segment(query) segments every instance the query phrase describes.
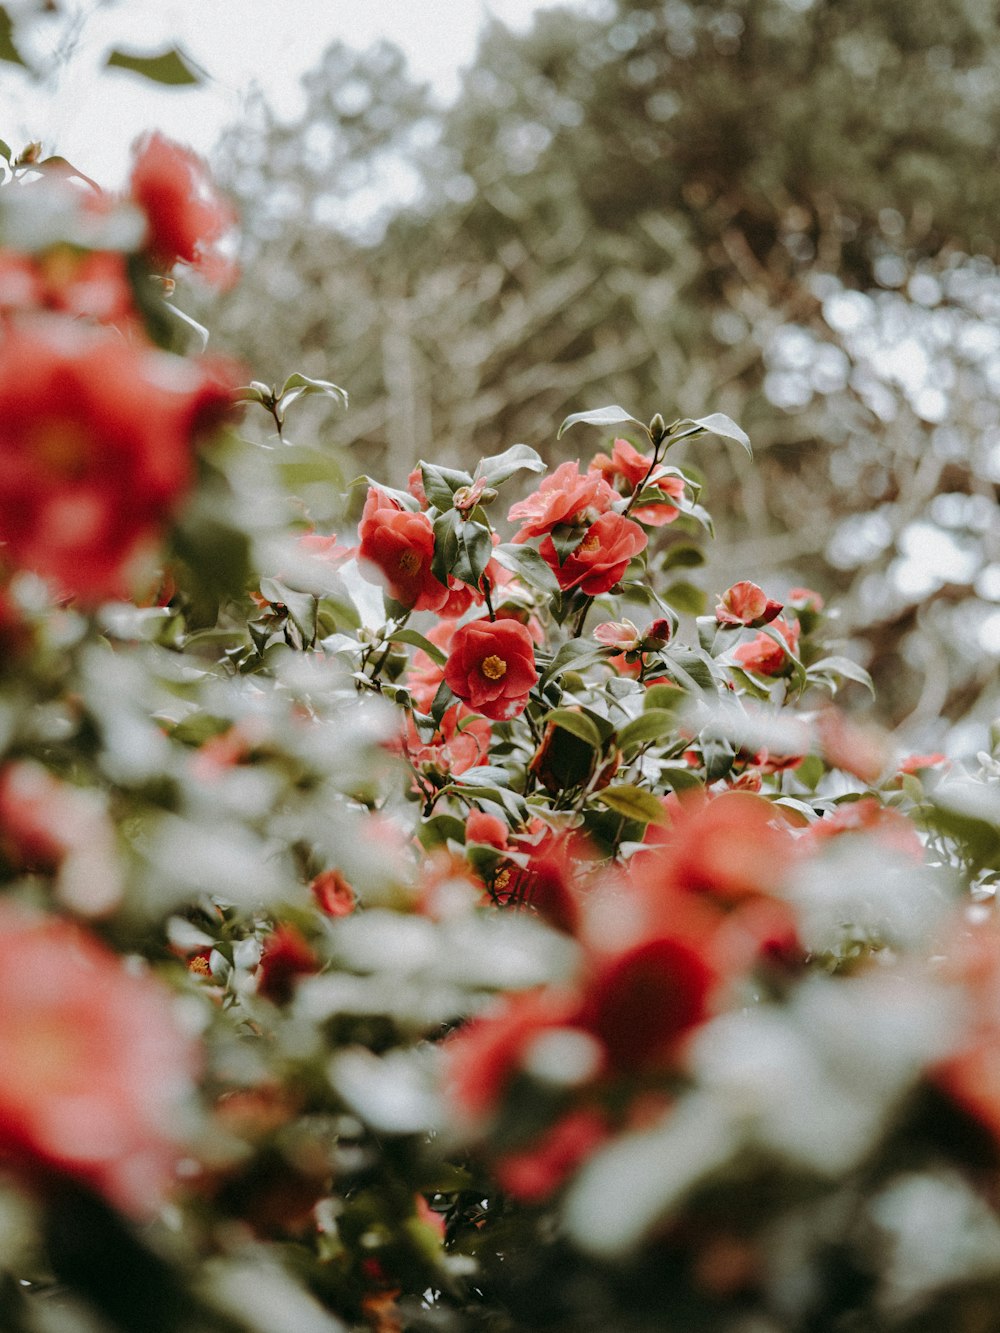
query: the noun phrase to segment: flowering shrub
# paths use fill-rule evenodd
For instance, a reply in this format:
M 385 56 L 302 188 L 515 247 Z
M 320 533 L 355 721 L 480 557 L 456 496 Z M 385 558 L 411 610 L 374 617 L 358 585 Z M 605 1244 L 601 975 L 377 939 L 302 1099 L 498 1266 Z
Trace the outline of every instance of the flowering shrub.
M 227 282 L 230 212 L 189 152 L 155 135 L 139 144 L 127 200 L 53 185 L 36 153 L 13 167 L 0 194 L 0 886 L 0 1219 L 6 1327 L 238 1330 L 845 1328 L 987 1327 L 1000 1286 L 998 936 L 992 899 L 1000 867 L 999 761 L 985 750 L 974 772 L 936 755 L 910 756 L 839 705 L 869 685 L 864 670 L 825 643 L 833 626 L 817 593 L 737 580 L 699 617 L 670 571 L 698 568 L 709 520 L 693 468 L 664 461 L 747 437 L 725 416 L 642 422 L 618 406 L 571 415 L 563 427 L 597 429 L 607 450 L 554 468 L 521 443 L 464 471 L 423 460 L 407 480 L 357 479 L 358 537 L 325 521 L 332 464 L 321 451 L 286 443 L 286 413 L 306 394 L 346 404 L 335 383 L 295 373 L 273 386 L 205 357 L 168 277 L 178 263 Z M 234 401 L 277 432 L 265 441 L 236 434 Z

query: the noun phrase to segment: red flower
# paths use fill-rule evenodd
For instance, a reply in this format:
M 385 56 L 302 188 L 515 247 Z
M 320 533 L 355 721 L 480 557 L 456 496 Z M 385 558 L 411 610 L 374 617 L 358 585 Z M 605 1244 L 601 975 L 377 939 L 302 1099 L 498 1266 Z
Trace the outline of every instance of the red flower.
M 492 732 L 486 720 L 458 704 L 446 710 L 437 729 L 428 741 L 423 741 L 411 716 L 407 715 L 401 744 L 412 764 L 420 770 L 430 770 L 442 776 L 459 775 L 471 768 L 487 762 Z
M 63 1172 L 82 1181 L 130 1213 L 148 1216 L 161 1202 L 171 1178 L 175 1152 L 168 1129 L 171 1112 L 187 1092 L 197 1062 L 195 1047 L 174 1022 L 169 993 L 150 977 L 126 971 L 119 959 L 96 940 L 68 922 L 36 915 L 6 902 L 0 909 L 0 1079 L 0 1157 L 29 1179 L 41 1171 Z
M 760 633 L 750 642 L 738 645 L 732 654 L 737 664 L 744 669 L 764 675 L 778 675 L 787 667 L 788 658 L 779 644 L 766 634 Z M 772 626 L 788 646 L 789 652 L 794 653 L 798 650 L 799 628 L 797 622 L 788 622 L 777 618 Z
M 610 456 L 600 453 L 592 459 L 589 471 L 601 473 L 611 485 L 619 478 L 626 484 L 622 489 L 629 495 L 645 480 L 647 487 L 656 488 L 664 495 L 678 500 L 684 497 L 684 483 L 682 478 L 673 476 L 658 476 L 655 469 L 650 476 L 651 459 L 643 455 L 628 441 L 622 438 L 616 438 Z M 680 511 L 676 505 L 668 503 L 641 504 L 636 510 L 636 518 L 650 526 L 663 526 L 677 518 Z
M 61 591 L 91 602 L 126 593 L 136 564 L 152 549 L 193 477 L 192 438 L 217 423 L 231 407 L 230 389 L 216 364 L 199 364 L 126 342 L 113 331 L 89 329 L 68 320 L 56 320 L 8 329 L 3 341 L 0 368 L 0 537 L 9 564 L 52 578 Z
M 315 901 L 322 912 L 328 916 L 339 917 L 349 915 L 354 912 L 357 900 L 354 891 L 338 870 L 333 869 L 323 872 L 312 880 L 309 887 Z
M 758 628 L 774 620 L 783 609 L 781 603 L 767 598 L 760 586 L 748 581 L 740 581 L 728 588 L 721 598 L 715 610 L 716 619 L 719 624 L 733 626 L 744 626 Z
M 158 132 L 142 137 L 134 146 L 134 162 L 130 185 L 131 199 L 145 212 L 148 226 L 146 248 L 152 263 L 159 270 L 168 271 L 179 261 L 198 269 L 214 286 L 230 286 L 237 274 L 236 266 L 220 248 L 235 229 L 236 215 L 230 204 L 216 191 L 205 162 L 190 150 L 167 139 Z
M 544 989 L 506 996 L 486 1014 L 475 1019 L 444 1043 L 446 1059 L 446 1081 L 452 1101 L 461 1116 L 472 1121 L 486 1119 L 494 1114 L 509 1082 L 517 1071 L 535 1038 L 547 1030 L 572 1024 L 580 1002 L 572 992 Z
M 569 1112 L 553 1124 L 531 1147 L 503 1155 L 494 1165 L 494 1171 L 501 1188 L 513 1197 L 527 1204 L 539 1203 L 550 1196 L 611 1134 L 605 1117 L 593 1108 L 582 1107 Z
M 507 720 L 520 714 L 525 708 L 529 691 L 539 678 L 534 663 L 533 641 L 527 628 L 515 620 L 503 619 L 492 622 L 478 619 L 457 629 L 452 640 L 451 651 L 445 667 L 444 679 L 455 695 L 473 709 L 494 720 Z
M 560 587 L 565 590 L 579 587 L 586 595 L 595 596 L 608 591 L 623 575 L 630 560 L 646 547 L 648 539 L 638 524 L 615 513 L 604 513 L 587 529 L 580 542 L 561 565 L 551 537 L 546 537 L 539 548 L 540 553 L 555 575 Z
M 374 567 L 378 581 L 382 582 L 394 599 L 407 608 L 418 610 L 440 611 L 449 598 L 449 590 L 430 572 L 435 548 L 432 523 L 424 513 L 407 510 L 373 486 L 368 493 L 359 528 L 359 559 Z
M 508 825 L 498 817 L 476 810 L 471 810 L 466 820 L 466 842 L 492 846 L 498 849 L 507 848 L 509 831 Z
M 584 1008 L 578 1022 L 602 1041 L 612 1066 L 625 1070 L 636 1070 L 671 1058 L 680 1038 L 708 1016 L 707 1001 L 716 979 L 703 954 L 688 941 L 667 936 L 648 940 L 602 964 L 588 986 Z
M 589 523 L 610 509 L 616 498 L 615 492 L 598 473 L 580 474 L 578 463 L 566 462 L 542 482 L 534 494 L 512 506 L 508 515 L 509 521 L 525 520 L 513 539 L 520 544 L 531 537 L 545 535 L 559 524 Z
M 417 708 L 424 713 L 429 712 L 436 693 L 444 677 L 444 667 L 439 665 L 420 648 L 413 655 L 406 679 L 406 684 Z M 436 646 L 447 653 L 457 628 L 453 621 L 445 620 L 432 627 L 425 636 Z
M 277 1004 L 283 1004 L 292 998 L 296 979 L 300 976 L 312 974 L 319 970 L 319 962 L 306 940 L 295 926 L 283 923 L 278 925 L 265 942 L 257 972 L 257 993 Z

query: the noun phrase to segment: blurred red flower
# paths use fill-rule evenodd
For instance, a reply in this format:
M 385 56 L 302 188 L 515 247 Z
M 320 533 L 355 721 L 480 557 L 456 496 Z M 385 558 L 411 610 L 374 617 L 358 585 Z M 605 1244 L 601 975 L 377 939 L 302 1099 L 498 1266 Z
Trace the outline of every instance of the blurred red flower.
M 206 163 L 192 151 L 156 132 L 142 137 L 133 147 L 134 161 L 130 183 L 130 196 L 146 215 L 148 226 L 146 248 L 153 266 L 166 273 L 179 261 L 191 265 L 216 287 L 225 287 L 234 283 L 238 269 L 221 247 L 235 230 L 237 219 L 234 209 L 215 188 Z
M 612 485 L 619 477 L 625 485 L 621 488 L 629 495 L 645 480 L 647 488 L 659 490 L 665 498 L 680 500 L 684 494 L 684 483 L 682 478 L 674 476 L 657 476 L 656 470 L 652 470 L 652 479 L 647 480 L 651 472 L 651 458 L 644 456 L 628 441 L 622 438 L 615 438 L 611 455 L 599 453 L 592 459 L 589 470 L 601 474 Z M 677 518 L 680 511 L 676 505 L 666 502 L 640 505 L 635 509 L 635 517 L 649 526 L 664 526 Z
M 195 362 L 126 342 L 114 331 L 86 328 L 67 319 L 54 318 L 8 329 L 3 337 L 0 378 L 0 535 L 5 562 L 52 579 L 60 591 L 90 602 L 125 594 L 144 556 L 151 551 L 193 476 L 193 438 L 219 423 L 231 407 L 230 369 L 217 362 Z
M 198 1062 L 196 1047 L 174 1022 L 170 994 L 152 978 L 126 971 L 119 959 L 95 939 L 65 920 L 43 917 L 6 902 L 0 912 L 0 1157 L 29 1181 L 53 1172 L 69 1174 L 106 1196 L 113 1204 L 137 1216 L 150 1215 L 159 1206 L 170 1182 L 176 1153 L 169 1127 L 171 1115 L 188 1091 Z
M 736 662 L 743 669 L 765 675 L 779 675 L 788 664 L 788 657 L 780 644 L 763 631 L 748 643 L 738 645 L 732 654 Z M 798 623 L 778 618 L 773 623 L 773 627 L 793 655 L 797 652 L 800 633 Z

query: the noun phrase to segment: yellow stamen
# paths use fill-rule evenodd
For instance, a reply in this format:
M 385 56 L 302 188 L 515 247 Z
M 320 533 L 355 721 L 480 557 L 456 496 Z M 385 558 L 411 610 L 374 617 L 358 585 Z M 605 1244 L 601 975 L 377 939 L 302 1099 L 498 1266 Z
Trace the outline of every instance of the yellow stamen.
M 482 674 L 488 679 L 492 681 L 500 680 L 506 672 L 507 668 L 507 664 L 505 660 L 495 655 L 491 655 L 482 661 L 481 668 Z
M 594 535 L 589 535 L 579 544 L 574 553 L 576 556 L 589 556 L 594 554 L 600 549 L 600 539 Z
M 409 549 L 403 553 L 399 560 L 399 566 L 400 570 L 407 574 L 415 574 L 421 565 L 420 557 L 416 551 Z

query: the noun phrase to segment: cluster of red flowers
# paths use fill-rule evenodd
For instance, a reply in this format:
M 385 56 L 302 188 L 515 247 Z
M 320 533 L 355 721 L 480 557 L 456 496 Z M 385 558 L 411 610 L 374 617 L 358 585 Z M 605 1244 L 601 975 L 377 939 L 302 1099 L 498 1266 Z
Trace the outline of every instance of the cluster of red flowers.
M 7 570 L 29 569 L 50 580 L 58 592 L 90 603 L 127 593 L 147 567 L 166 526 L 193 481 L 195 443 L 227 415 L 232 401 L 233 368 L 218 359 L 183 359 L 158 350 L 146 339 L 123 253 L 51 244 L 39 253 L 0 250 L 0 448 L 5 462 L 0 481 L 0 561 Z M 200 267 L 215 281 L 223 277 L 215 247 L 232 225 L 232 213 L 210 187 L 204 167 L 191 153 L 155 135 L 138 146 L 129 203 L 143 210 L 147 237 L 141 242 L 152 268 L 164 273 L 180 261 Z M 109 214 L 119 205 L 99 194 L 73 194 L 71 207 L 82 215 Z M 51 187 L 42 179 L 16 188 L 42 191 Z

